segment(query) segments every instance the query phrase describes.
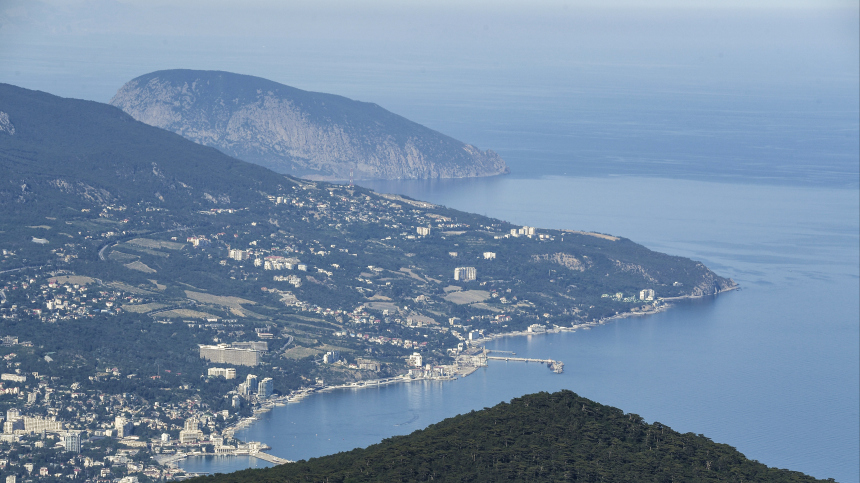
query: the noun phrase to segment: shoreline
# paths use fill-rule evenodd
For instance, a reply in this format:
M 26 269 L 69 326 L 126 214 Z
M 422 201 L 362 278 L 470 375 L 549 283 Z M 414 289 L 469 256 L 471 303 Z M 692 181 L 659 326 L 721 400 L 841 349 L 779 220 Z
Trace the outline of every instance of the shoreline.
M 433 376 L 416 376 L 404 374 L 387 378 L 371 379 L 344 384 L 320 386 L 300 389 L 265 401 L 259 408 L 254 410 L 253 415 L 242 419 L 235 424 L 224 429 L 221 434 L 234 437 L 235 432 L 244 429 L 259 420 L 258 416 L 268 412 L 277 407 L 300 402 L 308 396 L 346 389 L 360 389 L 385 386 L 393 384 L 429 381 L 454 381 L 462 379 L 475 372 L 480 367 L 487 367 L 486 359 L 482 365 L 468 365 L 460 366 L 455 363 L 458 369 L 447 375 Z M 740 289 L 740 285 L 736 284 L 712 294 L 690 295 L 658 299 L 663 304 L 651 310 L 632 312 L 622 312 L 612 316 L 567 327 L 554 325 L 553 328 L 540 332 L 517 331 L 497 333 L 468 342 L 475 345 L 485 344 L 501 338 L 554 334 L 590 329 L 619 319 L 657 314 L 666 311 L 674 306 L 670 301 L 694 300 Z M 249 454 L 188 453 L 170 463 L 178 467 L 178 463 L 190 456 L 248 456 Z

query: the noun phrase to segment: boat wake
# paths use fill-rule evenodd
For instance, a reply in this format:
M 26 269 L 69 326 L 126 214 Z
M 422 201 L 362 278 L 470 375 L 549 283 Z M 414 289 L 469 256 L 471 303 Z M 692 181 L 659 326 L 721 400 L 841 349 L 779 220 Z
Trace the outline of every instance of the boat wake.
M 417 413 L 413 413 L 413 417 L 407 421 L 402 423 L 396 424 L 393 426 L 397 427 L 410 424 L 418 420 L 419 418 L 419 414 Z

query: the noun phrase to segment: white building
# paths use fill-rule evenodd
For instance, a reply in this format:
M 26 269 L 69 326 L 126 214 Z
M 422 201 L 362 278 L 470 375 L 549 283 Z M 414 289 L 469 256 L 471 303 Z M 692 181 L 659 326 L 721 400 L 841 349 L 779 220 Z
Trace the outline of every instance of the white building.
M 271 396 L 273 392 L 273 382 L 272 378 L 266 377 L 259 382 L 257 391 L 258 397 L 263 398 L 267 398 Z
M 69 452 L 80 453 L 81 451 L 81 438 L 80 433 L 76 432 L 70 432 L 63 434 L 63 443 L 65 451 Z
M 228 380 L 236 378 L 236 368 L 222 368 L 214 367 L 208 369 L 208 376 L 217 377 L 223 377 Z
M 483 258 L 486 260 L 496 259 L 496 253 L 494 252 L 483 252 Z
M 416 352 L 409 356 L 407 360 L 407 364 L 414 367 L 422 367 L 423 363 L 423 359 L 420 353 Z
M 515 237 L 522 235 L 531 236 L 535 235 L 535 227 L 522 226 L 524 227 L 517 229 L 511 229 L 510 234 Z
M 256 366 L 261 362 L 262 356 L 262 351 L 240 348 L 231 347 L 227 344 L 219 344 L 216 346 L 200 345 L 200 357 L 214 363 L 231 364 L 249 366 Z
M 231 249 L 229 252 L 229 258 L 235 260 L 240 261 L 247 260 L 250 256 L 249 251 L 236 249 Z
M 475 267 L 457 267 L 454 271 L 454 279 L 458 281 L 464 281 L 464 282 L 476 280 L 476 271 Z
M 257 392 L 258 386 L 258 380 L 257 376 L 253 374 L 248 374 L 244 384 L 248 387 L 248 391 L 253 394 Z
M 24 429 L 29 432 L 37 433 L 46 432 L 60 432 L 64 430 L 64 423 L 61 421 L 57 421 L 54 419 L 49 419 L 37 417 L 28 417 L 23 417 L 24 425 Z
M 424 236 L 428 236 L 430 234 L 431 228 L 429 227 L 417 227 L 416 230 L 418 235 Z
M 640 300 L 650 301 L 655 299 L 655 291 L 652 289 L 643 289 L 642 291 L 641 289 L 639 296 Z
M 123 417 L 117 416 L 115 420 L 114 426 L 117 432 L 117 438 L 123 438 L 130 435 L 133 425 Z
M 323 358 L 323 362 L 326 364 L 333 364 L 339 361 L 340 360 L 340 356 L 339 351 L 331 351 L 324 354 Z
M 197 441 L 203 437 L 203 433 L 198 428 L 198 422 L 195 418 L 190 418 L 185 421 L 184 425 L 184 429 L 180 431 L 179 438 L 181 444 L 192 443 Z

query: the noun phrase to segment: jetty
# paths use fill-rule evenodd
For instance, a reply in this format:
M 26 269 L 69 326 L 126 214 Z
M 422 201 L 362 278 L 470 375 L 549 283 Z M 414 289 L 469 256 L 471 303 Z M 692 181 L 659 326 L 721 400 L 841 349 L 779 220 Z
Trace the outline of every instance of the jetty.
M 489 360 L 515 361 L 524 362 L 535 362 L 545 364 L 547 364 L 548 368 L 552 370 L 556 373 L 562 373 L 564 365 L 563 362 L 550 359 L 540 359 L 517 357 L 495 356 L 485 356 Z
M 275 456 L 267 453 L 261 452 L 251 452 L 250 455 L 262 460 L 278 465 L 288 463 L 292 463 L 292 461 Z

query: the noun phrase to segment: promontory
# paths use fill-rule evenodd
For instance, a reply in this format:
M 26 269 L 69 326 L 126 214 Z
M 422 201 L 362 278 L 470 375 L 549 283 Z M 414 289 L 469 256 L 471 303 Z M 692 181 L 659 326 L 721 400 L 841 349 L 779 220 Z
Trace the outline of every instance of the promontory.
M 349 179 L 351 172 L 355 179 L 417 179 L 482 177 L 508 173 L 504 159 L 491 150 L 483 151 L 386 110 L 376 104 L 356 101 L 337 95 L 305 91 L 262 78 L 219 71 L 163 70 L 140 76 L 124 84 L 110 102 L 139 121 L 174 132 L 200 144 L 213 147 L 231 156 L 284 173 L 320 180 Z

